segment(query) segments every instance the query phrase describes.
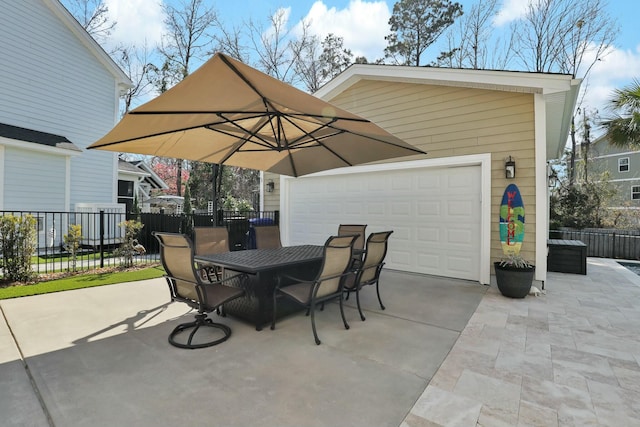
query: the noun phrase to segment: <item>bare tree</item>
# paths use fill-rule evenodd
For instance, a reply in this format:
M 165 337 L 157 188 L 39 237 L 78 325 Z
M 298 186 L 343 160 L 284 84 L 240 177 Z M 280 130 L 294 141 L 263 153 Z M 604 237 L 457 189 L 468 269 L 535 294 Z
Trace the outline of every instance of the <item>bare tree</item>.
M 331 33 L 321 42 L 316 36 L 303 37 L 293 42 L 294 44 L 301 43 L 301 49 L 295 49 L 300 53 L 295 64 L 295 70 L 300 79 L 310 93 L 317 91 L 321 86 L 342 72 L 353 62 L 353 55 L 349 49 L 344 48 L 343 42 L 343 38 Z
M 244 63 L 249 63 L 249 58 L 248 47 L 243 44 L 244 40 L 244 35 L 241 27 L 237 27 L 235 26 L 228 28 L 219 20 L 216 20 L 219 32 L 214 37 L 215 42 L 214 49 L 211 53 L 222 52 Z
M 96 41 L 102 45 L 111 33 L 117 22 L 110 19 L 107 5 L 101 0 L 63 0 L 63 3 L 80 24 Z
M 505 69 L 512 55 L 511 37 L 504 41 L 499 37 L 495 37 L 493 21 L 499 11 L 501 5 L 498 0 L 480 0 L 472 6 L 470 11 L 462 16 L 451 28 L 446 35 L 449 50 L 438 57 L 437 65 L 442 65 L 459 68 L 486 69 Z
M 157 72 L 157 68 L 152 63 L 150 59 L 153 53 L 153 49 L 150 49 L 146 43 L 140 49 L 134 45 L 126 46 L 122 46 L 118 51 L 114 58 L 119 65 L 132 81 L 132 85 L 123 96 L 124 103 L 123 110 L 123 114 L 128 112 L 137 99 L 150 93 L 153 86 L 152 76 Z
M 308 47 L 308 40 L 310 36 L 308 32 L 308 22 L 301 21 L 301 35 L 296 37 L 292 28 L 288 27 L 288 10 L 281 8 L 269 16 L 268 20 L 269 24 L 266 28 L 258 22 L 251 20 L 247 23 L 248 35 L 252 53 L 257 57 L 257 67 L 266 73 L 284 82 L 291 84 L 297 83 L 299 78 L 295 72 L 296 63 L 302 51 Z
M 322 65 L 320 61 L 320 44 L 317 37 L 313 36 L 305 39 L 293 41 L 293 45 L 299 42 L 300 46 L 296 47 L 300 54 L 295 62 L 295 71 L 299 79 L 305 86 L 307 91 L 311 93 L 315 92 L 320 88 L 324 81 L 322 74 Z
M 516 42 L 515 53 L 527 70 L 539 72 L 561 72 L 586 79 L 593 65 L 604 57 L 614 42 L 619 30 L 617 24 L 606 11 L 606 4 L 604 0 L 529 0 L 526 13 L 522 20 L 512 25 Z M 576 126 L 573 118 L 570 136 L 572 144 L 569 169 L 570 185 L 574 184 L 575 176 L 576 139 Z M 589 130 L 584 126 L 581 133 L 585 133 Z
M 208 52 L 211 43 L 213 39 L 213 32 L 216 22 L 216 13 L 214 9 L 205 6 L 203 0 L 181 0 L 177 8 L 167 2 L 163 4 L 165 15 L 165 23 L 168 33 L 164 36 L 159 50 L 163 58 L 163 65 L 157 69 L 160 77 L 155 81 L 161 92 L 183 79 L 189 74 L 193 59 L 198 59 Z M 177 195 L 182 195 L 182 177 L 183 159 L 176 159 L 177 164 L 176 183 Z
M 213 38 L 213 31 L 218 18 L 214 9 L 206 7 L 203 0 L 181 0 L 178 8 L 167 3 L 163 3 L 167 32 L 164 36 L 159 50 L 165 61 L 169 62 L 173 67 L 169 67 L 179 71 L 182 79 L 190 73 L 190 68 L 193 59 L 200 59 L 206 54 Z

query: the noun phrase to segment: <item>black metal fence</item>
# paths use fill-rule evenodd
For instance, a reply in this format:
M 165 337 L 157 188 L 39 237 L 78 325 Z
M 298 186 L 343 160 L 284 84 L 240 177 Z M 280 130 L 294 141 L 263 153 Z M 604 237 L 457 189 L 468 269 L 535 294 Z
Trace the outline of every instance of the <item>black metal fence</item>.
M 602 229 L 591 229 L 575 230 L 563 229 L 550 231 L 549 238 L 554 239 L 579 240 L 587 244 L 587 256 L 592 257 L 619 259 L 640 260 L 640 230 Z
M 36 221 L 36 252 L 32 264 L 34 271 L 39 274 L 75 270 L 79 271 L 111 266 L 119 266 L 123 259 L 117 255 L 116 251 L 124 239 L 124 227 L 120 225 L 123 221 L 133 218 L 120 209 L 106 209 L 97 211 L 83 212 L 9 211 L 0 211 L 0 216 L 9 215 L 20 217 L 31 215 Z M 194 226 L 225 226 L 229 229 L 231 250 L 239 250 L 247 248 L 247 238 L 250 227 L 255 224 L 279 224 L 279 211 L 243 212 L 219 211 L 217 215 L 199 214 L 191 214 Z M 185 231 L 186 215 L 143 213 L 138 218 L 144 226 L 138 236 L 141 251 L 135 256 L 136 262 L 159 262 L 159 249 L 157 240 L 152 235 L 153 231 L 174 232 L 181 232 Z M 74 267 L 69 252 L 65 247 L 65 237 L 68 233 L 71 225 L 81 225 L 82 236 Z

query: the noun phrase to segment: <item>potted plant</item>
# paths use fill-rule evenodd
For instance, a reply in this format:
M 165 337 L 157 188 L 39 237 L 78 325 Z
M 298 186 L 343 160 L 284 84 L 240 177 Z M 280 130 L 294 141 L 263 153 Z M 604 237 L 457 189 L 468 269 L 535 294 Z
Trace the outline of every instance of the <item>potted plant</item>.
M 494 263 L 497 285 L 500 291 L 504 296 L 514 298 L 524 298 L 529 292 L 531 288 L 535 272 L 535 266 L 526 260 L 519 254 L 509 254 L 500 261 Z

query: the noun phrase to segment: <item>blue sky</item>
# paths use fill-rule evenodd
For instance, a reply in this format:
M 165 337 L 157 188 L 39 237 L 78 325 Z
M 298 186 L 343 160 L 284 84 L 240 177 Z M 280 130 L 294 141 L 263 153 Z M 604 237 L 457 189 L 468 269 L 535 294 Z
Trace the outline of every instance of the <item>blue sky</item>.
M 205 0 L 216 9 L 224 22 L 238 25 L 249 17 L 266 25 L 268 15 L 283 7 L 288 11 L 290 25 L 294 25 L 304 18 L 311 21 L 311 29 L 322 38 L 330 32 L 344 38 L 344 43 L 356 56 L 363 55 L 370 59 L 381 58 L 386 43 L 383 37 L 389 33 L 388 20 L 395 1 L 367 0 Z M 619 22 L 620 33 L 612 51 L 594 66 L 587 83 L 588 89 L 585 104 L 592 109 L 598 109 L 602 114 L 606 100 L 610 98 L 613 90 L 630 84 L 634 78 L 640 79 L 640 32 L 637 21 L 640 11 L 640 2 L 636 0 L 609 0 L 608 10 L 612 18 Z M 160 0 L 104 0 L 118 24 L 112 40 L 141 43 L 145 39 L 151 44 L 157 41 L 162 31 L 162 13 L 159 4 Z M 522 13 L 527 0 L 503 0 L 499 25 L 507 26 Z M 466 11 L 478 0 L 458 0 Z M 433 56 L 429 56 L 428 61 L 432 60 L 440 50 L 436 43 L 432 50 Z M 178 4 L 183 0 L 163 0 Z

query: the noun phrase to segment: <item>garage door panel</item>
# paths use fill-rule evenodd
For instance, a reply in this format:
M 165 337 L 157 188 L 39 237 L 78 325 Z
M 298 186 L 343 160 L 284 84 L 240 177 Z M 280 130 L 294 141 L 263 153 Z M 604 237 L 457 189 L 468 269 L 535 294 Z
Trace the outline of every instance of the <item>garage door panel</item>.
M 411 191 L 413 188 L 413 177 L 406 175 L 402 176 L 396 176 L 391 179 L 391 183 L 392 183 L 391 187 L 394 192 L 401 191 Z
M 417 179 L 417 188 L 422 191 L 425 191 L 435 193 L 439 193 L 441 190 L 441 186 L 442 186 L 440 177 L 426 176 L 418 176 Z
M 433 201 L 418 202 L 417 205 L 418 214 L 424 216 L 441 216 L 441 203 L 438 201 L 433 200 Z
M 393 216 L 402 217 L 406 217 L 410 215 L 412 210 L 410 202 L 398 201 L 398 202 L 390 204 L 390 209 L 389 209 Z
M 440 229 L 436 227 L 420 227 L 417 231 L 417 238 L 421 245 L 427 245 L 438 244 L 440 241 Z
M 412 260 L 413 256 L 410 252 L 406 251 L 399 250 L 388 254 L 385 260 L 387 264 L 391 264 L 401 266 L 407 268 L 413 264 Z
M 470 249 L 469 245 L 472 245 L 473 239 L 472 233 L 474 233 L 470 230 L 447 230 L 447 243 L 453 244 L 457 244 L 459 247 L 462 246 L 460 249 Z
M 453 174 L 447 176 L 446 186 L 449 191 L 453 191 L 460 190 L 464 191 L 468 188 L 469 182 L 473 175 L 472 171 L 468 171 L 469 168 L 456 168 L 459 169 L 457 173 Z
M 410 243 L 411 239 L 412 239 L 410 227 L 396 226 L 392 228 L 394 231 L 393 236 L 394 240 L 398 241 L 399 243 L 406 244 Z M 368 227 L 367 232 L 374 228 L 379 229 L 370 223 L 367 223 Z
M 437 269 L 441 264 L 441 259 L 439 254 L 421 252 L 416 253 L 416 258 L 418 265 L 424 268 L 432 270 L 433 269 Z
M 350 203 L 346 203 L 345 206 L 345 213 L 348 215 L 358 215 L 358 216 L 362 215 L 363 211 L 363 207 L 361 203 L 352 202 Z
M 335 176 L 307 177 L 290 180 L 287 187 L 292 219 L 284 216 L 288 230 L 289 244 L 322 244 L 330 234 L 335 234 L 340 223 L 368 223 L 367 232 L 395 230 L 391 237 L 386 267 L 394 269 L 475 280 L 479 280 L 480 228 L 480 166 L 469 166 L 455 168 L 425 168 L 348 174 Z
M 368 204 L 367 205 L 367 213 L 369 216 L 376 215 L 374 216 L 379 216 L 384 215 L 385 211 L 385 203 L 383 202 L 372 202 Z
M 448 201 L 446 204 L 447 209 L 446 210 L 448 215 L 452 217 L 467 217 L 470 211 L 472 211 L 473 207 L 472 201 L 468 200 L 463 200 L 459 201 Z

